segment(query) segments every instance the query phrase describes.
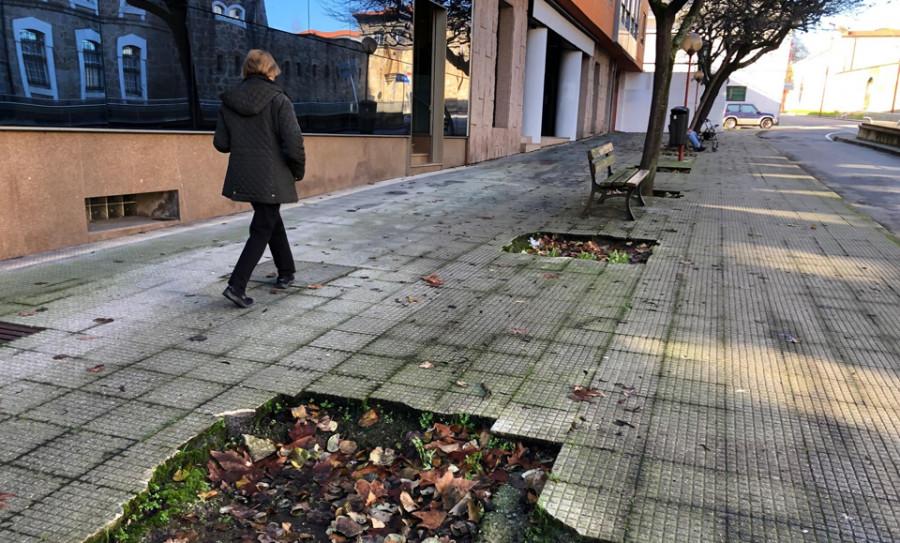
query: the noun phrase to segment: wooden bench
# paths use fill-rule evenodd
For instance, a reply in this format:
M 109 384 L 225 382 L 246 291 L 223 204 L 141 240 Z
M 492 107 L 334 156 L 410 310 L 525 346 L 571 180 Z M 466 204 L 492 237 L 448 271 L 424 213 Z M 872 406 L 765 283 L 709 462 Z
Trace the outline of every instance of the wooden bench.
M 598 204 L 611 197 L 626 197 L 626 215 L 628 220 L 635 220 L 631 207 L 631 197 L 635 193 L 641 206 L 646 205 L 641 194 L 641 185 L 648 175 L 649 170 L 642 170 L 637 166 L 624 168 L 614 173 L 611 166 L 615 163 L 612 143 L 607 143 L 588 151 L 588 157 L 591 175 L 591 191 L 588 201 L 580 217 L 586 217 L 593 202 L 595 193 L 600 193 Z M 599 181 L 597 172 L 606 166 L 606 178 Z

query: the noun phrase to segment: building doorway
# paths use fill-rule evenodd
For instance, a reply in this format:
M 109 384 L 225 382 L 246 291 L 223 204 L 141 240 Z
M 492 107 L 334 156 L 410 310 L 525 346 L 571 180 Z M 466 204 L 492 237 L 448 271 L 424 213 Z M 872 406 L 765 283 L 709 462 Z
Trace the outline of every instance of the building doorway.
M 447 19 L 446 8 L 427 0 L 416 0 L 414 11 L 413 46 L 413 75 L 411 160 L 413 165 L 438 164 L 442 162 L 443 143 L 444 95 L 444 80 L 446 53 Z

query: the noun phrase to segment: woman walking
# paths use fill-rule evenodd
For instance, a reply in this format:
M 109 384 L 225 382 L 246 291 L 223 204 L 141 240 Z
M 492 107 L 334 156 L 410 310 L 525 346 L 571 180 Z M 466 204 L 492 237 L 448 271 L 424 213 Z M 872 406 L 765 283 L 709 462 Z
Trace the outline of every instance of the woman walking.
M 305 154 L 302 134 L 291 101 L 282 88 L 273 82 L 281 71 L 269 52 L 253 49 L 247 54 L 242 70 L 243 81 L 236 88 L 223 93 L 213 145 L 220 152 L 230 154 L 222 195 L 235 201 L 251 203 L 254 213 L 250 226 L 250 236 L 240 256 L 223 295 L 240 307 L 250 307 L 254 300 L 244 294 L 251 275 L 268 244 L 278 273 L 275 288 L 284 289 L 293 282 L 295 270 L 292 253 L 280 212 L 280 204 L 298 202 L 295 182 L 303 178 L 305 171 Z

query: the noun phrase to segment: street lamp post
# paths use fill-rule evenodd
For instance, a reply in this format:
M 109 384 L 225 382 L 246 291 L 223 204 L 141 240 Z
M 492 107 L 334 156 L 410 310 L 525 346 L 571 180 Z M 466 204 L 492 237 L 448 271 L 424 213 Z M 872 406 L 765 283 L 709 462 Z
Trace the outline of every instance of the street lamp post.
M 691 70 L 692 56 L 699 51 L 703 44 L 702 39 L 699 34 L 693 32 L 686 35 L 681 43 L 681 47 L 688 55 L 689 60 L 686 75 L 686 85 L 685 92 L 684 107 L 687 108 L 688 102 L 690 76 Z M 679 161 L 683 161 L 684 149 L 684 145 L 682 144 L 679 149 Z

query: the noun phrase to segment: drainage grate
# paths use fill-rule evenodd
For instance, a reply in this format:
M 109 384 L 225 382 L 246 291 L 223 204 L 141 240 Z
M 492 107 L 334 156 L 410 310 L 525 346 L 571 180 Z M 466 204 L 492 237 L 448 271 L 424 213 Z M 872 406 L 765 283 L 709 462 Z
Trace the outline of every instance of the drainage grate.
M 4 322 L 0 322 L 0 343 L 5 343 L 37 333 L 44 330 L 44 328 L 36 327 Z

